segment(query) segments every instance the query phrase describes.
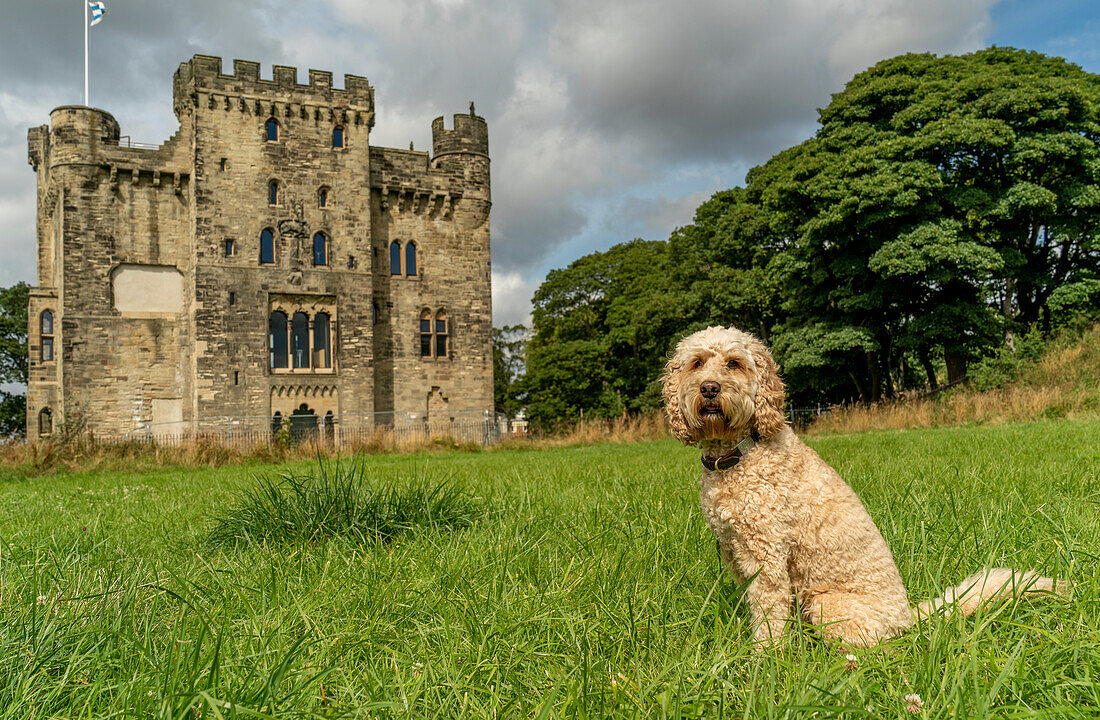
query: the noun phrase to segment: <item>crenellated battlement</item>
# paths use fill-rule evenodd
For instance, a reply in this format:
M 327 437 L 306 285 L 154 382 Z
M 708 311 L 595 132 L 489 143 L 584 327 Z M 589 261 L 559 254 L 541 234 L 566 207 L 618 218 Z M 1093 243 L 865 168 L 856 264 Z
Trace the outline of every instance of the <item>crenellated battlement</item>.
M 189 99 L 194 107 L 246 107 L 261 99 L 268 103 L 274 100 L 282 103 L 303 106 L 319 106 L 372 113 L 374 106 L 374 91 L 365 77 L 344 74 L 344 89 L 334 89 L 332 72 L 310 69 L 308 73 L 309 84 L 298 84 L 298 70 L 293 66 L 273 65 L 273 79 L 268 80 L 260 78 L 260 63 L 253 61 L 234 59 L 232 74 L 222 73 L 222 57 L 196 54 L 191 60 L 181 63 L 174 76 L 174 96 L 177 115 L 180 111 L 182 102 Z
M 471 154 L 488 156 L 488 131 L 485 119 L 474 114 L 471 103 L 471 113 L 453 115 L 453 129 L 446 129 L 443 115 L 432 121 L 433 151 L 433 158 L 438 159 L 448 155 L 459 154 Z

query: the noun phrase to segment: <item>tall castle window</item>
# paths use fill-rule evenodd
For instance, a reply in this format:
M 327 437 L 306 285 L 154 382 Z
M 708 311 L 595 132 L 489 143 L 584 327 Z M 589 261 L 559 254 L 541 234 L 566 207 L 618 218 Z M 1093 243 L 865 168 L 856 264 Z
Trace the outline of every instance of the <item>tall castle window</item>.
M 280 197 L 280 190 L 278 182 L 275 180 L 270 180 L 268 188 L 268 202 L 270 206 L 275 206 L 279 205 Z
M 275 264 L 275 259 L 274 236 L 272 229 L 265 229 L 261 232 L 260 241 L 260 256 L 259 260 L 261 264 Z
M 293 369 L 305 369 L 310 367 L 309 348 L 309 325 L 308 316 L 303 312 L 294 312 L 291 323 L 291 344 Z
M 429 310 L 423 310 L 421 314 L 419 326 L 420 326 L 420 357 L 430 357 L 432 353 L 432 318 Z
M 330 318 L 328 314 L 323 312 L 315 315 L 313 331 L 313 368 L 331 368 L 330 332 Z
M 336 126 L 333 131 L 333 138 L 332 142 L 333 148 L 341 149 L 344 148 L 344 128 L 341 126 Z
M 448 316 L 444 310 L 440 310 L 433 316 L 429 309 L 425 309 L 421 312 L 419 324 L 420 348 L 420 357 L 425 358 L 435 357 L 440 358 L 448 357 L 450 353 L 449 336 L 450 338 Z
M 319 232 L 314 235 L 313 242 L 313 262 L 314 266 L 326 266 L 329 264 L 328 257 L 328 239 L 324 233 Z
M 43 362 L 52 362 L 54 359 L 54 321 L 52 311 L 48 310 L 44 310 L 40 317 L 40 360 Z
M 277 142 L 279 139 L 279 123 L 273 118 L 269 118 L 265 124 L 265 136 L 267 141 L 272 142 Z
M 435 357 L 447 357 L 449 353 L 448 340 L 449 336 L 447 315 L 442 309 L 436 314 L 435 323 Z
M 332 310 L 318 308 L 314 305 L 311 310 L 299 309 L 291 313 L 284 310 L 273 310 L 269 317 L 269 345 L 271 349 L 269 366 L 272 371 L 330 371 L 334 364 L 334 347 Z
M 415 243 L 410 242 L 405 249 L 405 274 L 408 276 L 413 276 L 417 275 L 417 264 L 416 247 Z
M 270 368 L 275 369 L 288 368 L 287 335 L 287 315 L 280 311 L 271 312 L 269 323 Z
M 401 249 L 398 242 L 395 241 L 391 243 L 390 250 L 390 267 L 391 275 L 401 275 Z
M 38 417 L 39 427 L 39 436 L 47 436 L 52 434 L 53 427 L 52 412 L 49 408 L 43 408 L 40 412 Z

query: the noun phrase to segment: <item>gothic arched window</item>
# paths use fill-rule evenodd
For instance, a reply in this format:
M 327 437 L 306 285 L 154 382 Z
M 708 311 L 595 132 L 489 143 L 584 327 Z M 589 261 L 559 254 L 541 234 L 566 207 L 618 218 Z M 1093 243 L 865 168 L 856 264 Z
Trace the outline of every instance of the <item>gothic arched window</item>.
M 329 264 L 328 257 L 328 239 L 324 233 L 319 232 L 314 235 L 313 242 L 313 262 L 314 266 L 325 266 Z
M 391 243 L 390 250 L 390 265 L 391 275 L 401 275 L 401 249 L 398 242 L 395 241 Z
M 324 208 L 328 207 L 329 199 L 329 190 L 327 187 L 323 187 L 318 190 L 318 208 Z
M 53 429 L 52 411 L 48 408 L 43 408 L 40 412 L 38 417 L 39 425 L 39 436 L 47 436 L 51 434 Z
M 324 312 L 316 314 L 314 318 L 313 340 L 314 368 L 331 368 L 330 316 Z
M 261 264 L 275 264 L 275 259 L 274 236 L 272 229 L 265 229 L 261 232 L 260 241 L 260 256 L 259 260 Z
M 270 368 L 275 369 L 288 368 L 287 337 L 287 315 L 280 311 L 275 311 L 270 314 L 269 327 Z
M 292 317 L 291 324 L 291 348 L 293 369 L 305 369 L 310 367 L 309 348 L 309 323 L 308 316 L 302 312 L 295 312 Z
M 408 276 L 413 276 L 417 275 L 417 262 L 416 247 L 415 243 L 411 242 L 406 245 L 405 252 L 405 274 Z
M 41 314 L 40 319 L 40 360 L 43 362 L 52 362 L 54 359 L 54 323 L 52 311 L 48 310 L 44 310 Z
M 277 142 L 279 139 L 279 123 L 273 118 L 269 118 L 265 124 L 265 136 L 267 141 L 272 142 Z

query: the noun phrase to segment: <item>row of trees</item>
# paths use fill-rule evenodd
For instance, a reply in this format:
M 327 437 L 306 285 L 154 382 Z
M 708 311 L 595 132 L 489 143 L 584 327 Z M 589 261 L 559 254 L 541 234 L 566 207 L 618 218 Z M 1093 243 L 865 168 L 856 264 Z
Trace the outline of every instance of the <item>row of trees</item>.
M 736 325 L 768 340 L 781 363 L 794 403 L 880 400 L 905 389 L 963 379 L 969 363 L 1006 345 L 1020 330 L 1037 326 L 1047 331 L 1100 305 L 1100 78 L 1058 58 L 1003 47 L 961 56 L 906 55 L 887 60 L 854 77 L 820 114 L 817 134 L 749 172 L 745 186 L 718 193 L 698 209 L 693 224 L 677 230 L 667 242 L 635 240 L 580 259 L 564 269 L 552 271 L 534 296 L 533 328 L 526 350 L 526 375 L 510 385 L 511 401 L 524 400 L 531 420 L 544 427 L 585 414 L 608 416 L 657 405 L 657 379 L 665 354 L 682 334 L 710 324 Z

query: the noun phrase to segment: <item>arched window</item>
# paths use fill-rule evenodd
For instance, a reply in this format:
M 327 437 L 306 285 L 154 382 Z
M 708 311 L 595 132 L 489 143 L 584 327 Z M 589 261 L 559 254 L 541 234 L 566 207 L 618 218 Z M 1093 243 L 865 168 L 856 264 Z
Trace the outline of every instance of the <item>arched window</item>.
M 54 324 L 52 311 L 48 310 L 44 310 L 41 314 L 40 319 L 40 360 L 43 362 L 52 362 L 54 359 Z
M 270 368 L 275 369 L 288 368 L 287 315 L 280 311 L 275 311 L 270 314 L 269 327 Z
M 266 140 L 270 142 L 277 142 L 279 139 L 279 123 L 273 118 L 271 118 L 266 121 L 265 126 Z
M 374 302 L 372 305 L 372 325 L 378 324 L 380 317 L 380 309 L 378 303 Z
M 272 429 L 273 433 L 277 433 L 282 428 L 283 424 L 283 417 L 281 412 L 276 411 L 272 418 Z
M 269 183 L 269 193 L 268 200 L 270 206 L 276 206 L 279 204 L 280 196 L 279 185 L 276 180 L 271 180 Z
M 333 131 L 333 148 L 344 148 L 344 128 L 341 126 L 336 126 Z
M 408 276 L 413 276 L 417 275 L 417 266 L 416 247 L 415 243 L 411 242 L 406 245 L 405 252 L 405 274 Z
M 437 312 L 435 319 L 435 357 L 447 357 L 449 351 L 448 340 L 449 338 L 447 314 L 442 310 Z
M 430 311 L 426 309 L 421 312 L 419 325 L 420 331 L 420 357 L 431 357 L 432 351 L 432 317 Z
M 272 229 L 265 229 L 261 232 L 260 241 L 260 264 L 275 264 L 275 258 L 274 237 Z
M 331 368 L 330 332 L 330 318 L 328 314 L 323 312 L 315 315 L 314 320 L 313 340 L 314 368 Z
M 291 349 L 294 369 L 305 369 L 310 367 L 309 348 L 309 323 L 307 315 L 302 312 L 294 312 L 291 323 Z
M 38 417 L 39 427 L 39 436 L 47 436 L 52 434 L 53 427 L 52 412 L 49 408 L 43 408 L 40 412 Z
M 318 192 L 318 205 L 320 208 L 324 208 L 328 207 L 329 197 L 329 189 L 326 187 L 321 187 Z
M 401 275 L 401 249 L 398 242 L 395 241 L 391 243 L 390 250 L 390 265 L 391 275 Z
M 313 242 L 313 262 L 314 266 L 324 266 L 328 265 L 328 241 L 326 236 L 323 232 L 319 232 L 314 235 Z

